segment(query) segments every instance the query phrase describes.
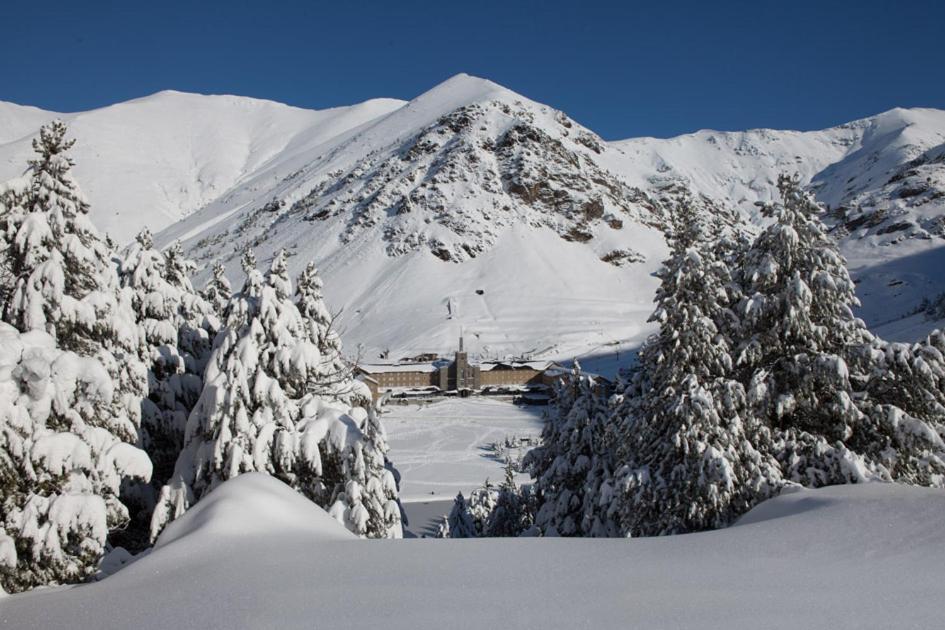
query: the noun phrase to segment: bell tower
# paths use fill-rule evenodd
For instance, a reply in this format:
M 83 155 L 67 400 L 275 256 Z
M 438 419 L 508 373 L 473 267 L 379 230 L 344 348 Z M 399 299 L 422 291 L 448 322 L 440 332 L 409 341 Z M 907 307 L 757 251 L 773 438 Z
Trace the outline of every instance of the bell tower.
M 453 388 L 459 391 L 478 390 L 481 386 L 481 372 L 478 365 L 470 365 L 468 358 L 468 354 L 465 350 L 464 345 L 464 340 L 462 330 L 459 339 L 459 347 L 455 354 L 455 358 L 452 367 L 454 377 Z
M 455 389 L 460 390 L 467 389 L 471 386 L 467 383 L 468 361 L 468 356 L 464 349 L 463 335 L 461 330 L 458 350 L 455 354 L 454 368 L 455 370 Z

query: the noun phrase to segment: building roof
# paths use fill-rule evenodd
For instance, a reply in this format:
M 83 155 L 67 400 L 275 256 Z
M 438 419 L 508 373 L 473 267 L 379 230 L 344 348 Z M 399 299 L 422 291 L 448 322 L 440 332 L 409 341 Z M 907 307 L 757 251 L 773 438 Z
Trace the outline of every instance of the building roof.
M 553 367 L 557 367 L 556 363 L 552 361 L 487 361 L 479 364 L 482 371 L 490 371 L 503 368 L 510 369 L 532 369 L 536 371 L 541 372 Z
M 368 374 L 373 374 L 405 372 L 417 372 L 430 373 L 438 371 L 442 366 L 450 364 L 444 360 L 434 362 L 412 363 L 380 364 L 361 364 L 357 367 L 362 371 Z
M 364 373 L 369 374 L 417 372 L 428 373 L 436 372 L 441 368 L 452 364 L 453 360 L 441 359 L 436 361 L 424 362 L 373 364 L 361 364 L 357 367 Z M 482 371 L 491 371 L 497 369 L 510 369 L 514 370 L 531 369 L 540 372 L 553 368 L 561 368 L 555 361 L 524 361 L 510 360 L 508 361 L 487 361 L 479 363 L 470 362 L 474 365 L 478 365 Z

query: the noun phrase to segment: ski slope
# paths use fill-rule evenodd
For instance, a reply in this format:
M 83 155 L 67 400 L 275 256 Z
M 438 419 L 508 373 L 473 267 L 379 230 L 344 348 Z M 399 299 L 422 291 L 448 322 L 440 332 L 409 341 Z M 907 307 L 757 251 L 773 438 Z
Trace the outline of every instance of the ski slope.
M 734 526 L 721 531 L 648 539 L 588 539 L 356 540 L 321 510 L 272 478 L 248 473 L 225 483 L 164 533 L 154 551 L 99 583 L 73 587 L 44 589 L 5 598 L 0 603 L 0 627 L 57 629 L 164 628 L 240 629 L 293 628 L 417 630 L 423 628 L 706 628 L 753 629 L 935 628 L 941 625 L 941 586 L 945 573 L 945 491 L 883 484 L 840 486 L 787 494 L 758 506 Z

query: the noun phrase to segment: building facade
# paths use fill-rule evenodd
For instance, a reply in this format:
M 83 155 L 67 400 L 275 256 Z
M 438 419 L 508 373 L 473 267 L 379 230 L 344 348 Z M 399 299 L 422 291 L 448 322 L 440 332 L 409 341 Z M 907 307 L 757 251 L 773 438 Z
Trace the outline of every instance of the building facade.
M 460 337 L 460 345 L 452 360 L 440 359 L 424 362 L 363 365 L 358 367 L 359 376 L 370 388 L 376 398 L 388 392 L 433 389 L 440 393 L 455 392 L 462 395 L 487 389 L 548 387 L 566 371 L 553 361 L 493 361 L 478 363 L 471 362 Z
M 468 359 L 468 354 L 464 350 L 461 336 L 459 349 L 455 354 L 454 359 L 451 363 L 441 366 L 439 370 L 438 388 L 442 391 L 455 391 L 459 392 L 476 391 L 481 388 L 481 370 L 479 366 L 471 364 Z

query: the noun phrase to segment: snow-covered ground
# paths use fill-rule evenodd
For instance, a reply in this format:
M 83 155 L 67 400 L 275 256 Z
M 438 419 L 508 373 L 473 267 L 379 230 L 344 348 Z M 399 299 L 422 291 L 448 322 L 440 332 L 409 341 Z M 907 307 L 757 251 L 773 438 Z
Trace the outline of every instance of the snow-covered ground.
M 496 460 L 486 448 L 490 443 L 503 440 L 509 436 L 539 436 L 543 425 L 543 407 L 514 405 L 508 402 L 483 398 L 453 398 L 422 406 L 412 405 L 391 405 L 385 408 L 383 419 L 391 449 L 388 456 L 402 474 L 401 497 L 404 502 L 429 501 L 433 499 L 450 500 L 460 491 L 467 495 L 487 479 L 497 483 L 502 482 L 504 463 Z M 528 481 L 528 475 L 519 475 L 519 481 Z
M 101 582 L 78 587 L 42 590 L 6 598 L 0 604 L 0 627 L 58 629 L 163 628 L 288 628 L 417 630 L 424 628 L 733 628 L 940 628 L 942 584 L 945 574 L 945 495 L 944 491 L 880 484 L 835 487 L 786 495 L 761 505 L 728 530 L 649 539 L 357 540 L 314 505 L 272 478 L 249 473 L 226 483 L 168 530 L 152 553 Z

